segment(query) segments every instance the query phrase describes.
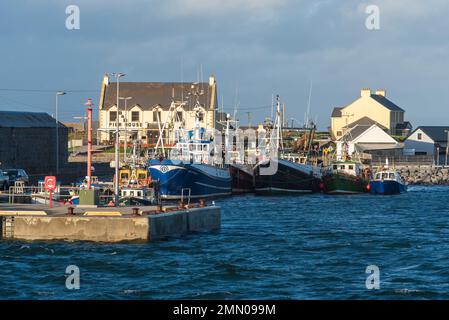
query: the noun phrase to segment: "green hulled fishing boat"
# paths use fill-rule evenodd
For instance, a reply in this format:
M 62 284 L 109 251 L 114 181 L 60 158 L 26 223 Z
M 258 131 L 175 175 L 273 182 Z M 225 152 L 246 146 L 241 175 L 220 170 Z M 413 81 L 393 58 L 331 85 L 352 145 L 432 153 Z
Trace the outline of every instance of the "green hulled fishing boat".
M 370 192 L 369 191 L 370 174 L 369 169 L 365 169 L 362 163 L 356 161 L 346 160 L 339 161 L 334 161 L 327 167 L 323 173 L 323 188 L 324 192 L 332 194 L 353 194 Z

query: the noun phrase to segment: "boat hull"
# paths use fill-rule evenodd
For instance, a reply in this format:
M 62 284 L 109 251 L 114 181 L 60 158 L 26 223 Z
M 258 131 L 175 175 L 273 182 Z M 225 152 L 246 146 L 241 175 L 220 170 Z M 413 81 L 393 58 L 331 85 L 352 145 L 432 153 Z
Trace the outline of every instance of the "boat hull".
M 397 181 L 391 180 L 392 181 L 385 180 L 383 181 L 371 181 L 370 184 L 370 193 L 373 194 L 389 195 L 398 194 L 402 193 L 407 191 L 407 186 Z
M 277 169 L 275 173 L 271 175 L 262 175 L 260 169 L 264 167 L 268 167 L 268 163 L 260 164 L 255 168 L 254 175 L 254 179 L 255 193 L 259 195 L 282 195 L 289 194 L 312 193 L 319 192 L 321 180 L 317 169 L 312 166 L 295 163 L 281 159 L 276 161 L 277 163 Z
M 158 181 L 158 192 L 161 199 L 173 200 L 177 199 L 186 198 L 190 195 L 190 198 L 206 198 L 211 197 L 226 196 L 231 194 L 231 177 L 228 168 L 222 168 L 204 164 L 196 164 L 177 162 L 173 162 L 169 160 L 165 160 L 161 162 L 155 161 L 150 162 L 149 170 L 152 181 Z
M 249 165 L 231 164 L 230 167 L 230 171 L 232 178 L 232 193 L 238 194 L 241 193 L 247 193 L 254 192 L 254 175 L 253 166 Z
M 323 176 L 324 192 L 330 194 L 356 194 L 367 193 L 368 191 L 369 180 L 363 179 L 359 177 L 345 174 L 337 173 L 333 173 L 328 175 Z

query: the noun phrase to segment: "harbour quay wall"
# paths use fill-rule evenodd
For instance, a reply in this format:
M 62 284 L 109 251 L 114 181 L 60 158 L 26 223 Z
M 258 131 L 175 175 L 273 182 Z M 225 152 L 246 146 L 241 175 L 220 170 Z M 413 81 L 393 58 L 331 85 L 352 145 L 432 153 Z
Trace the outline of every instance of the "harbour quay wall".
M 156 214 L 148 214 L 144 212 L 140 215 L 106 216 L 62 215 L 51 215 L 42 211 L 40 215 L 32 211 L 24 211 L 20 208 L 15 210 L 4 211 L 0 210 L 0 239 L 37 240 L 58 240 L 81 241 L 109 242 L 132 241 L 152 241 L 193 232 L 201 232 L 215 230 L 221 228 L 221 208 L 216 206 L 200 208 L 192 208 Z M 20 210 L 21 214 L 17 214 Z
M 424 185 L 449 185 L 449 167 L 439 166 L 421 166 L 396 166 L 395 169 L 399 171 L 403 180 L 409 184 Z

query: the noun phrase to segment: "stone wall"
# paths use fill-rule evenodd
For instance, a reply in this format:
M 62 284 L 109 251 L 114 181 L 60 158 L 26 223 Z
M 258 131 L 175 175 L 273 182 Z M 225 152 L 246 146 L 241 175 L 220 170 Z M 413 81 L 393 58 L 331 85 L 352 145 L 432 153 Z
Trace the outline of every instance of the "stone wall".
M 427 185 L 449 185 L 449 167 L 433 166 L 405 166 L 401 167 L 395 167 L 400 172 L 402 177 L 406 182 L 410 184 Z

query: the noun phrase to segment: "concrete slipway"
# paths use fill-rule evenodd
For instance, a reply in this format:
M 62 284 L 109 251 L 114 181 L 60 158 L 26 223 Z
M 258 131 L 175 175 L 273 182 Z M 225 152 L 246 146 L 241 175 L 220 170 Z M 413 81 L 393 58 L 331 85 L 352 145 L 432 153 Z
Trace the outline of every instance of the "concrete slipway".
M 191 232 L 209 231 L 219 229 L 221 225 L 221 213 L 220 208 L 216 206 L 192 207 L 184 209 L 178 209 L 174 207 L 159 208 L 153 206 L 133 208 L 129 207 L 77 207 L 57 206 L 52 209 L 45 205 L 29 204 L 0 204 L 0 239 L 10 239 L 33 240 L 61 240 L 111 242 L 140 240 L 141 241 L 150 241 Z

